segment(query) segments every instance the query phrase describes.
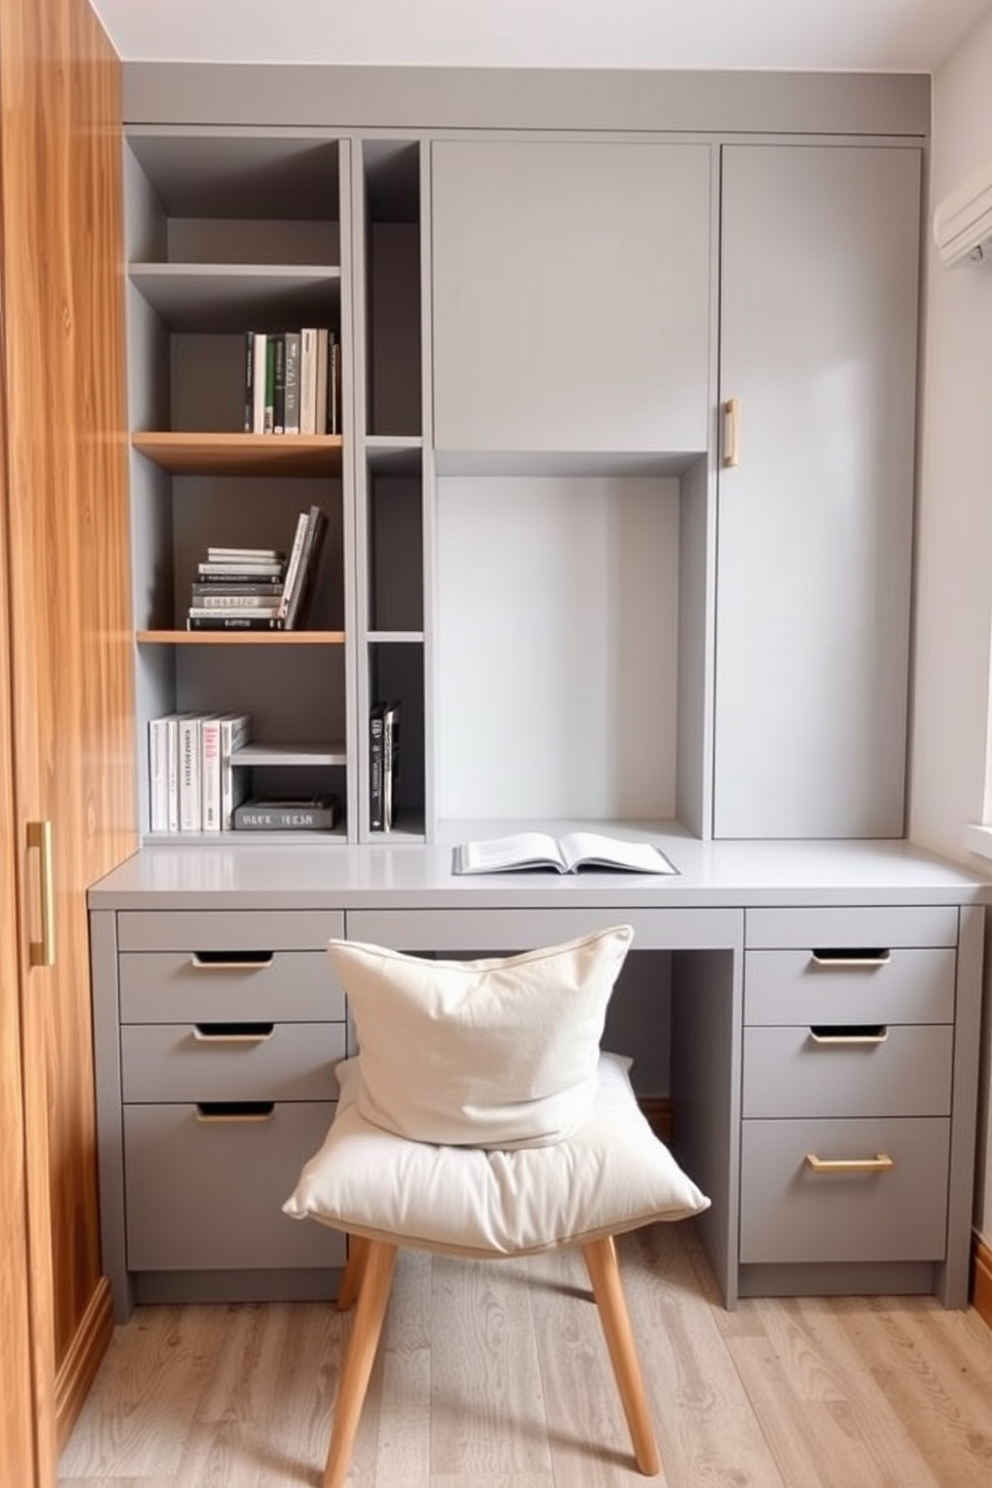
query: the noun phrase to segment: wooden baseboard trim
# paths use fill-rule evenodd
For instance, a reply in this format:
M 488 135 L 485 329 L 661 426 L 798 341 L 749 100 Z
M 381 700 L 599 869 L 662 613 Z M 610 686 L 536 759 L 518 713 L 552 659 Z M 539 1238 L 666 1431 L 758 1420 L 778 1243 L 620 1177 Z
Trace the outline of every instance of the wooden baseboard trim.
M 976 1235 L 973 1242 L 972 1261 L 972 1302 L 975 1308 L 986 1324 L 992 1327 L 992 1248 L 981 1237 Z
M 667 1144 L 671 1141 L 672 1119 L 672 1102 L 669 1096 L 641 1096 L 637 1099 L 641 1110 L 656 1136 Z
M 57 1448 L 61 1453 L 77 1421 L 84 1402 L 93 1384 L 97 1371 L 111 1341 L 114 1325 L 111 1287 L 107 1278 L 101 1277 L 65 1357 L 56 1375 L 55 1394 Z

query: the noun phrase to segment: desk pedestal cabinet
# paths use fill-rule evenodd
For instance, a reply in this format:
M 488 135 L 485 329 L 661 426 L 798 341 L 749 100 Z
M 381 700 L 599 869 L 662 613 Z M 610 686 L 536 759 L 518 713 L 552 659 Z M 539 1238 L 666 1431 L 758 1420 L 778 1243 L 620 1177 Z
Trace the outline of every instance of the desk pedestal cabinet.
M 635 928 L 633 956 L 653 956 L 670 991 L 671 1018 L 656 1015 L 653 974 L 619 983 L 615 997 L 631 996 L 639 1054 L 652 1039 L 668 1042 L 675 1151 L 713 1203 L 697 1225 L 727 1307 L 746 1295 L 935 1292 L 948 1307 L 967 1304 L 974 1175 L 985 885 L 945 865 L 932 865 L 907 847 L 853 848 L 851 866 L 874 854 L 874 867 L 841 903 L 836 886 L 821 894 L 721 883 L 712 863 L 735 849 L 663 843 L 686 871 L 660 888 L 631 876 L 451 881 L 449 849 L 366 849 L 361 867 L 347 867 L 342 853 L 281 858 L 258 875 L 258 855 L 217 850 L 226 870 L 224 891 L 198 890 L 191 857 L 175 851 L 167 869 L 143 852 L 91 890 L 103 1245 L 119 1319 L 137 1302 L 332 1297 L 344 1257 L 343 1240 L 318 1226 L 293 1224 L 280 1211 L 302 1163 L 318 1146 L 335 1108 L 334 1064 L 349 1051 L 345 1000 L 324 948 L 330 936 L 377 942 L 422 955 L 471 956 L 524 950 L 625 921 Z M 770 886 L 788 881 L 777 859 Z M 711 854 L 697 878 L 693 854 Z

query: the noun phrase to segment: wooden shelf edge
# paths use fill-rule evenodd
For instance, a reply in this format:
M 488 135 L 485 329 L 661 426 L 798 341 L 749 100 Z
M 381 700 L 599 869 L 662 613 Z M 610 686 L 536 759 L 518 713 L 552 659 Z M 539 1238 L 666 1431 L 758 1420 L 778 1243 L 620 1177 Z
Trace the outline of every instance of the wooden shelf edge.
M 344 645 L 345 633 L 341 631 L 312 631 L 304 630 L 282 631 L 192 631 L 174 630 L 139 630 L 134 637 L 139 644 L 166 645 L 324 645 Z
M 342 456 L 342 437 L 338 435 L 261 435 L 231 432 L 137 431 L 131 435 L 132 448 L 172 474 L 218 473 L 243 474 L 288 473 L 325 475 L 340 472 Z

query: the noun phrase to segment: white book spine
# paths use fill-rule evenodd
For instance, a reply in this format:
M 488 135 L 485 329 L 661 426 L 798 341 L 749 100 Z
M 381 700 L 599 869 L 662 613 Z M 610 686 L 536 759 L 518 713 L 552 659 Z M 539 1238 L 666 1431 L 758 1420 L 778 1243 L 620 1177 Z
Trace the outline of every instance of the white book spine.
M 313 435 L 316 431 L 317 342 L 317 332 L 315 328 L 303 328 L 301 332 L 300 383 L 300 434 L 305 435 Z
M 307 532 L 309 519 L 308 513 L 302 512 L 298 516 L 296 529 L 289 559 L 286 566 L 283 590 L 277 613 L 279 618 L 285 619 L 288 613 L 297 579 Z
M 203 720 L 200 733 L 201 799 L 201 829 L 205 832 L 219 832 L 221 828 L 221 772 L 220 765 L 222 720 L 218 718 L 208 718 Z
M 151 832 L 167 832 L 168 825 L 168 717 L 162 717 L 149 720 L 148 731 L 149 794 L 149 824 Z
M 179 832 L 179 715 L 173 715 L 166 719 L 167 735 L 167 831 L 172 832 Z
M 267 337 L 265 333 L 255 332 L 254 339 L 253 395 L 253 432 L 259 434 L 264 432 L 265 422 L 266 371 L 267 357 Z
M 200 717 L 192 716 L 180 719 L 178 729 L 179 743 L 179 832 L 199 831 L 201 818 L 200 801 Z
M 237 778 L 245 773 L 237 770 L 232 763 L 232 754 L 249 741 L 251 734 L 251 718 L 248 714 L 224 719 L 221 723 L 220 780 L 220 812 L 221 830 L 231 830 L 233 826 L 233 815 L 235 807 L 244 797 L 243 783 Z

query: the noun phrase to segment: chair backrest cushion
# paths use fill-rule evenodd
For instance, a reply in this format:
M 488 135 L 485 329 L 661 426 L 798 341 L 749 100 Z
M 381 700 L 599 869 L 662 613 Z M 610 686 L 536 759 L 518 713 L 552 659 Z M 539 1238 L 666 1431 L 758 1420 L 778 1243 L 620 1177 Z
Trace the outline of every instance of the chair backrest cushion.
M 555 1143 L 590 1114 L 595 1095 L 597 1062 L 608 1002 L 633 936 L 632 927 L 620 925 L 561 944 L 506 957 L 467 961 L 427 959 L 360 942 L 331 940 L 328 950 L 347 996 L 358 1036 L 362 1076 L 358 1107 L 364 1118 L 397 1135 L 428 1143 L 506 1149 Z

